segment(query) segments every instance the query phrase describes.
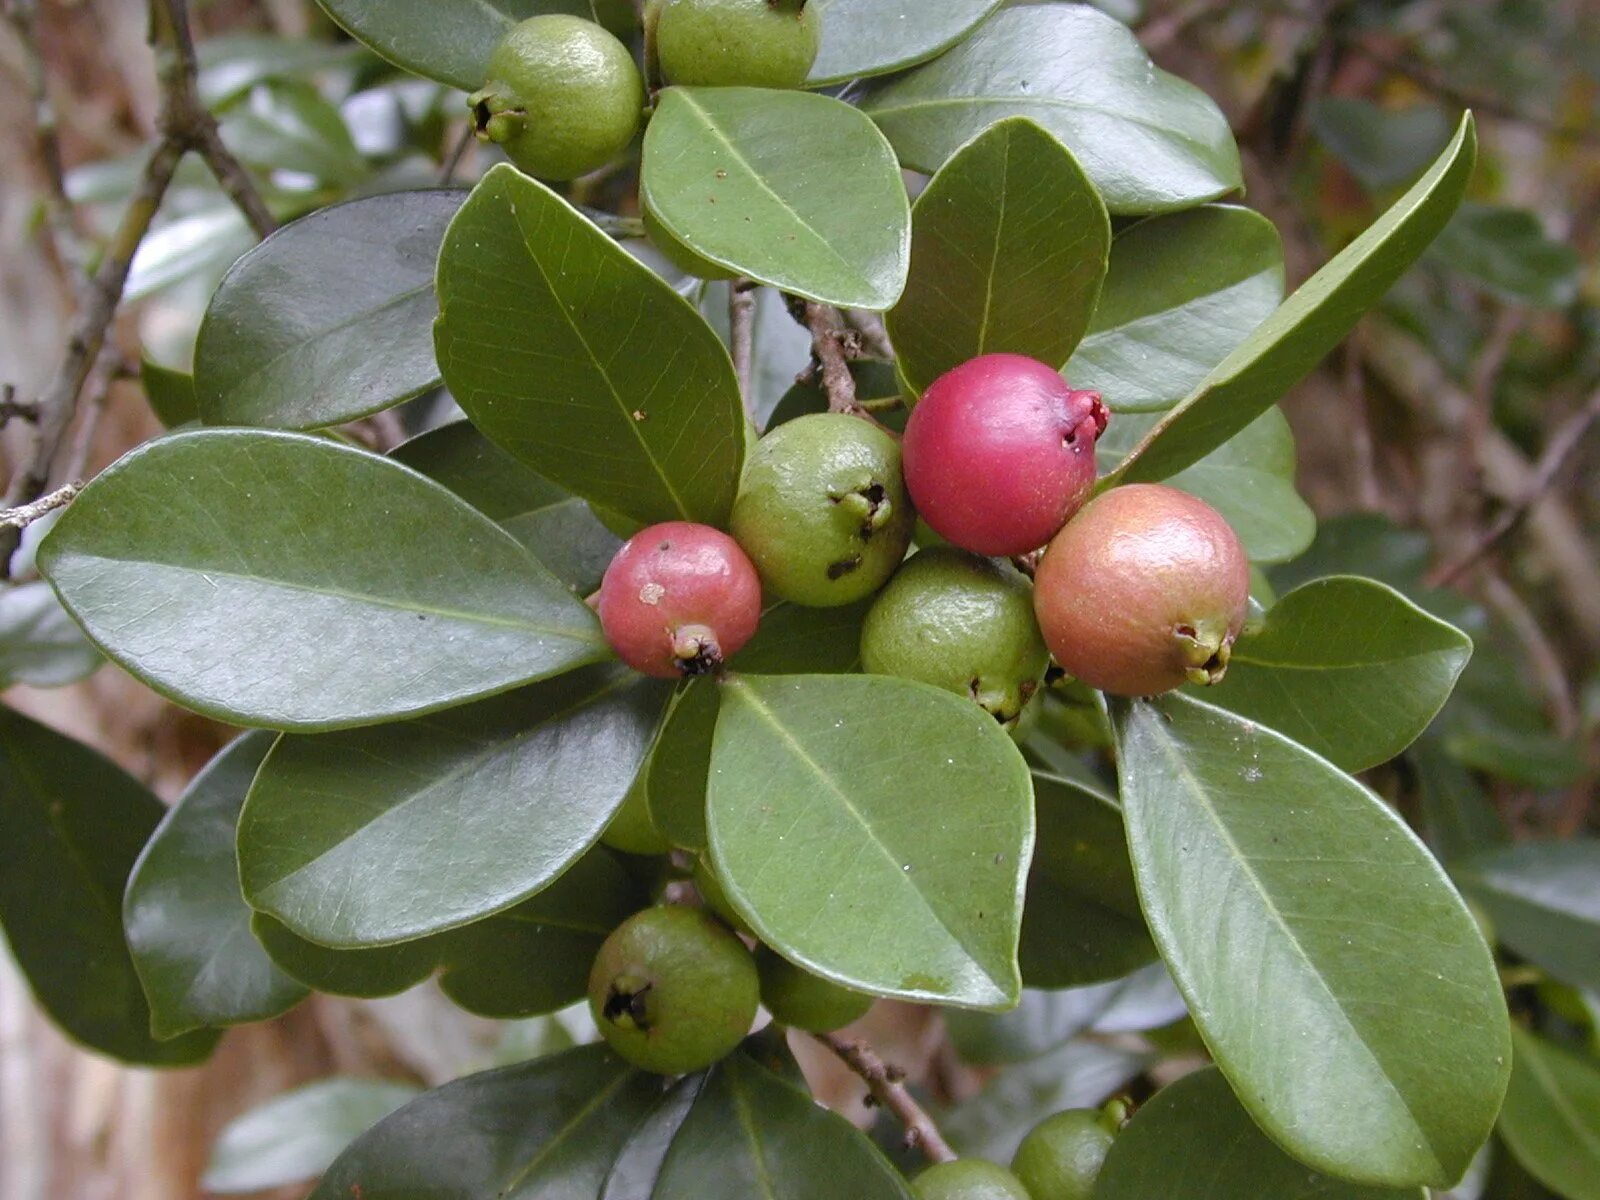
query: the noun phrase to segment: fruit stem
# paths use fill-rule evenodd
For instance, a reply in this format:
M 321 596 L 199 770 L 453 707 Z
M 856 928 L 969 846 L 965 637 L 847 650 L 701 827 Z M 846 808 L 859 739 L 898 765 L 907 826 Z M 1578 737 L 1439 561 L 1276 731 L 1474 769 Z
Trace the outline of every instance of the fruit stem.
M 896 1116 L 906 1128 L 906 1147 L 916 1146 L 934 1164 L 954 1161 L 957 1157 L 929 1115 L 910 1094 L 903 1083 L 904 1073 L 886 1064 L 871 1046 L 863 1041 L 846 1039 L 833 1034 L 811 1034 L 813 1038 L 831 1051 L 866 1083 L 873 1099 Z

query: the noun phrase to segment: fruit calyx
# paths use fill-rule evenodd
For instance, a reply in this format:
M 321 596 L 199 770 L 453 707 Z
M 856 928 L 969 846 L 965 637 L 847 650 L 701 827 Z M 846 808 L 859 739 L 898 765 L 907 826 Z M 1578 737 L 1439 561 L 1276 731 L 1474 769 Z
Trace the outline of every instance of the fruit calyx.
M 1200 686 L 1212 686 L 1222 682 L 1228 668 L 1235 638 L 1227 628 L 1216 623 L 1207 623 L 1201 627 L 1185 624 L 1177 626 L 1174 632 L 1185 667 L 1185 675 L 1190 682 Z
M 527 120 L 527 112 L 504 94 L 496 86 L 490 85 L 472 94 L 468 99 L 478 140 L 485 143 L 504 144 L 514 139 L 522 132 Z
M 637 976 L 627 975 L 613 980 L 609 988 L 602 1010 L 605 1019 L 623 1027 L 648 1032 L 653 1022 L 648 997 L 653 985 L 647 980 Z
M 672 650 L 681 674 L 686 677 L 693 677 L 720 673 L 724 664 L 724 657 L 715 634 L 709 627 L 697 623 L 680 627 L 673 633 Z
M 1092 454 L 1095 444 L 1108 427 L 1110 414 L 1101 394 L 1094 391 L 1073 389 L 1066 400 L 1070 411 L 1077 415 L 1069 418 L 1067 426 L 1062 436 L 1063 445 L 1079 453 L 1086 447 Z

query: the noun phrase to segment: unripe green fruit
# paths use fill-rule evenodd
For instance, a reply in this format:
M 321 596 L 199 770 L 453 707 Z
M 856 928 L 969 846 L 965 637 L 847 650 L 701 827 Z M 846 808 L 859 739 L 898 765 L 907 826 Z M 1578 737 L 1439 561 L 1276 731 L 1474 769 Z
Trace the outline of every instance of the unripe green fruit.
M 1075 1109 L 1054 1114 L 1036 1125 L 1023 1140 L 1012 1162 L 1012 1170 L 1022 1182 L 1033 1200 L 1091 1200 L 1095 1183 L 1115 1138 L 1113 1122 L 1107 1114 L 1087 1109 Z
M 759 983 L 752 955 L 733 933 L 704 910 L 679 906 L 661 906 L 635 914 L 610 934 L 597 955 L 589 980 L 590 1012 L 609 1046 L 625 1059 L 646 1070 L 673 1076 L 703 1069 L 732 1052 L 748 1032 L 759 1001 Z
M 737 273 L 701 256 L 677 238 L 663 226 L 648 205 L 641 205 L 641 216 L 645 231 L 652 245 L 674 266 L 687 275 L 706 280 L 732 280 Z
M 920 551 L 902 566 L 875 601 L 864 622 L 861 643 L 862 666 L 867 672 L 910 678 L 970 697 L 1004 724 L 1013 724 L 1041 683 L 1048 664 L 1048 652 L 1033 612 L 1032 584 L 1017 570 L 1006 564 L 951 547 L 936 547 Z
M 490 58 L 484 87 L 469 97 L 480 140 L 498 143 L 517 166 L 535 176 L 558 180 L 572 179 L 606 166 L 626 148 L 639 128 L 645 101 L 643 80 L 627 47 L 598 24 L 576 17 L 556 14 L 533 17 L 518 24 L 496 46 Z
M 1031 1200 L 1028 1191 L 1012 1173 L 989 1161 L 975 1158 L 963 1158 L 954 1161 L 935 1165 L 918 1176 L 913 1183 L 913 1191 L 918 1200 Z
M 821 10 L 815 0 L 662 0 L 645 18 L 655 21 L 654 42 L 662 72 L 668 82 L 688 86 L 739 86 L 794 89 L 803 85 L 819 52 L 821 41 Z
M 777 1022 L 813 1033 L 832 1032 L 861 1018 L 872 1006 L 874 998 L 824 979 L 793 964 L 764 945 L 756 951 L 756 964 L 760 978 L 762 1002 Z
M 690 877 L 705 907 L 737 932 L 755 938 L 754 932 L 729 902 L 723 889 L 708 859 L 702 855 L 696 858 Z
M 915 518 L 902 477 L 899 445 L 889 433 L 857 416 L 830 413 L 807 415 L 781 425 L 760 441 L 747 463 L 732 515 L 731 532 L 755 564 L 767 591 L 775 597 L 808 606 L 833 607 L 858 601 L 878 590 L 897 569 L 909 545 Z

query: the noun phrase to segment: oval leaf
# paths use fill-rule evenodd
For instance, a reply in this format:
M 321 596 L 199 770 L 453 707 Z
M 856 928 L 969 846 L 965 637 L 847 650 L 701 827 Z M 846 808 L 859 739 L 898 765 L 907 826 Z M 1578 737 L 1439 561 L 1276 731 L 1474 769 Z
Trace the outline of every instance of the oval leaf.
M 321 438 L 279 433 L 216 430 L 177 433 L 136 448 L 92 482 L 52 529 L 40 549 L 39 566 L 89 636 L 130 673 L 181 704 L 224 721 L 284 729 L 329 729 L 447 708 L 609 656 L 594 615 L 508 535 L 443 488 L 386 459 Z
M 1194 86 L 1155 67 L 1127 26 L 1085 4 L 1012 7 L 998 12 L 962 44 L 936 60 L 890 82 L 864 100 L 863 106 L 888 136 L 905 165 L 930 174 L 982 129 L 1007 116 L 1028 116 L 1058 137 L 1075 155 L 1114 214 L 1151 213 L 1187 208 L 1241 188 L 1239 156 L 1225 117 L 1210 98 Z
M 151 1011 L 123 936 L 119 906 L 131 867 L 165 810 L 155 795 L 98 753 L 6 708 L 0 708 L 0 930 L 39 1004 L 65 1033 L 88 1048 L 126 1062 L 154 1066 L 189 1065 L 209 1057 L 218 1035 L 205 1031 L 166 1042 L 152 1036 Z
M 211 301 L 195 347 L 195 388 L 201 418 L 206 424 L 312 429 L 354 420 L 420 394 L 439 381 L 429 331 L 438 309 L 432 281 L 445 229 L 465 198 L 461 191 L 415 191 L 376 196 L 322 209 L 281 229 L 237 261 L 224 277 Z
M 1417 1188 L 1399 1190 L 1342 1181 L 1309 1171 L 1266 1138 L 1242 1106 L 1219 1071 L 1211 1068 L 1193 1073 L 1159 1091 L 1139 1112 L 1113 1145 L 1094 1189 L 1097 1200 L 1264 1200 L 1425 1200 Z
M 1583 264 L 1579 252 L 1570 245 L 1549 239 L 1538 214 L 1530 210 L 1466 202 L 1440 235 L 1428 255 L 1432 260 L 1477 281 L 1508 303 L 1555 309 L 1568 307 L 1577 299 L 1582 284 Z
M 1218 705 L 1277 730 L 1347 771 L 1365 770 L 1393 758 L 1420 736 L 1443 706 L 1472 653 L 1472 641 L 1459 630 L 1425 612 L 1395 590 L 1370 579 L 1335 575 L 1312 582 L 1283 596 L 1267 613 L 1265 627 L 1239 639 L 1225 680 L 1206 695 Z
M 1117 412 L 1164 410 L 1186 397 L 1222 359 L 1272 314 L 1283 298 L 1284 266 L 1281 240 L 1270 220 L 1248 209 L 1224 205 L 1209 205 L 1136 223 L 1119 234 L 1111 245 L 1108 275 L 1089 329 L 1064 371 L 1073 386 L 1100 391 L 1108 406 Z
M 950 158 L 919 197 L 913 212 L 911 271 L 904 295 L 887 318 L 903 377 L 919 392 L 948 370 L 980 355 L 1002 352 L 1025 355 L 1058 367 L 1065 363 L 1088 327 L 1106 272 L 1112 234 L 1103 202 L 1071 154 L 1050 134 L 1025 117 L 997 122 Z
M 673 519 L 725 525 L 743 461 L 745 419 L 731 360 L 718 337 L 688 302 L 549 189 L 502 163 L 489 172 L 453 221 L 441 251 L 437 284 L 442 311 L 434 331 L 443 379 L 465 412 L 487 436 L 549 480 L 645 524 Z
M 1492 958 L 1468 909 L 1414 834 L 1377 797 L 1318 757 L 1269 729 L 1179 695 L 1156 702 L 1117 702 L 1113 707 L 1122 795 L 1134 866 L 1149 926 L 1206 1042 L 1256 1121 L 1292 1156 L 1331 1175 L 1394 1187 L 1454 1184 L 1492 1128 L 1510 1066 L 1506 1010 Z
M 1531 1174 L 1569 1200 L 1600 1200 L 1600 1064 L 1518 1027 L 1513 1032 L 1515 1055 L 1512 1080 L 1498 1129 L 1515 1156 Z
M 419 1197 L 503 1197 L 514 1200 L 594 1200 L 616 1155 L 661 1094 L 660 1080 L 631 1068 L 600 1046 L 589 1046 L 510 1067 L 468 1076 L 420 1096 L 360 1137 L 337 1159 L 310 1197 L 316 1200 L 412 1200 Z
M 104 663 L 103 657 L 71 619 L 47 583 L 36 581 L 0 589 L 0 690 L 18 684 L 44 688 L 62 687 L 88 677 Z
M 1475 130 L 1470 112 L 1464 116 L 1452 142 L 1424 176 L 1376 222 L 1306 282 L 1141 440 L 1119 467 L 1112 481 L 1161 480 L 1187 467 L 1238 433 L 1308 374 L 1413 263 L 1449 220 L 1463 197 L 1477 155 Z
M 826 96 L 764 88 L 674 88 L 661 92 L 645 136 L 641 180 L 642 198 L 665 229 L 700 255 L 736 272 L 819 302 L 883 311 L 895 303 L 905 285 L 910 245 L 910 206 L 893 150 L 872 122 L 854 107 Z
M 791 960 L 838 982 L 874 993 L 984 1009 L 1014 1004 L 1020 991 L 1016 954 L 1025 874 L 1033 846 L 1032 794 L 1026 764 L 1012 742 L 990 717 L 968 701 L 931 687 L 885 676 L 773 676 L 739 678 L 725 684 L 712 757 L 708 807 L 710 852 L 731 903 L 758 934 Z
M 703 676 L 681 685 L 653 749 L 649 761 L 646 800 L 651 822 L 673 845 L 699 851 L 707 847 L 706 800 L 713 741 L 719 713 L 721 690 L 716 680 Z
M 958 42 L 998 7 L 1002 0 L 812 0 L 822 14 L 822 45 L 806 86 L 822 87 L 854 79 L 890 73 L 931 59 Z
M 123 921 L 129 947 L 152 1008 L 152 1026 L 158 1036 L 169 1037 L 201 1027 L 222 1027 L 268 1019 L 287 1011 L 307 995 L 305 987 L 279 970 L 250 931 L 251 911 L 241 893 L 235 844 L 239 813 L 256 772 L 275 741 L 275 735 L 258 731 L 238 738 L 211 760 L 167 813 L 133 868 L 123 903 Z
M 447 930 L 508 908 L 547 886 L 596 841 L 632 784 L 665 702 L 666 688 L 617 667 L 599 667 L 420 721 L 319 736 L 284 738 L 266 761 L 247 801 L 238 833 L 241 877 L 248 902 L 310 940 L 331 947 L 381 946 Z
M 1523 843 L 1483 853 L 1452 865 L 1452 875 L 1471 898 L 1486 908 L 1500 941 L 1567 984 L 1600 994 L 1600 841 L 1585 839 L 1568 842 Z

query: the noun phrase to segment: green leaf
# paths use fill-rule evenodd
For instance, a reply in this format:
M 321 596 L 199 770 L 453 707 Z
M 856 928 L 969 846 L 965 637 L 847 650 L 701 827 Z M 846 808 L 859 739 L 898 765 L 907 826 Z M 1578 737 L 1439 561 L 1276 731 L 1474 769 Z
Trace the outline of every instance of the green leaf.
M 170 368 L 146 358 L 141 361 L 140 380 L 151 408 L 164 426 L 174 428 L 199 418 L 198 402 L 193 374 Z
M 1441 109 L 1431 104 L 1418 104 L 1390 111 L 1368 100 L 1355 97 L 1323 97 L 1310 108 L 1311 123 L 1318 136 L 1368 189 L 1381 190 L 1413 181 L 1449 142 L 1452 132 L 1452 119 Z
M 1147 1103 L 1113 1144 L 1095 1188 L 1095 1200 L 1255 1200 L 1425 1200 L 1420 1188 L 1398 1190 L 1343 1181 L 1309 1171 L 1266 1138 L 1239 1102 L 1222 1073 L 1212 1068 L 1195 1072 L 1162 1089 Z
M 1600 1063 L 1517 1027 L 1513 1032 L 1515 1063 L 1499 1130 L 1514 1155 L 1531 1174 L 1569 1200 L 1600 1200 Z
M 597 518 L 587 502 L 545 479 L 487 439 L 469 421 L 456 421 L 419 435 L 395 448 L 389 456 L 450 489 L 506 529 L 554 574 L 582 596 L 595 590 L 622 541 Z
M 1578 299 L 1584 265 L 1578 253 L 1571 245 L 1548 238 L 1538 216 L 1531 210 L 1467 202 L 1444 229 L 1429 252 L 1429 258 L 1484 285 L 1493 294 L 1513 304 L 1524 304 L 1538 308 L 1565 308 Z
M 130 869 L 165 808 L 146 788 L 98 753 L 10 710 L 0 707 L 0 928 L 38 1003 L 62 1030 L 85 1047 L 128 1063 L 166 1067 L 194 1064 L 210 1056 L 218 1035 L 208 1031 L 165 1042 L 152 1038 L 150 1009 L 124 940 L 120 904 Z
M 345 1077 L 325 1079 L 284 1093 L 244 1113 L 224 1127 L 213 1146 L 202 1184 L 207 1192 L 227 1194 L 264 1191 L 310 1180 L 322 1174 L 351 1141 L 419 1094 L 411 1085 L 381 1080 Z
M 545 889 L 510 910 L 451 931 L 395 945 L 363 949 L 330 949 L 299 937 L 272 918 L 258 912 L 253 927 L 269 953 L 283 970 L 319 992 L 367 998 L 395 995 L 438 973 L 441 990 L 462 1009 L 494 1019 L 517 1019 L 552 1013 L 584 997 L 594 958 L 609 932 L 648 902 L 648 894 L 606 849 L 597 849 L 584 856 Z
M 248 902 L 310 940 L 338 949 L 386 945 L 448 930 L 504 910 L 546 887 L 594 843 L 620 805 L 638 771 L 666 698 L 666 687 L 618 667 L 597 667 L 421 720 L 332 734 L 283 738 L 266 761 L 245 805 L 239 832 L 240 875 Z
M 861 630 L 871 599 L 856 604 L 819 609 L 779 601 L 764 611 L 756 636 L 732 659 L 732 667 L 745 674 L 850 673 L 859 667 Z
M 656 1200 L 812 1200 L 825 1178 L 827 1193 L 856 1200 L 911 1200 L 905 1181 L 862 1132 L 840 1116 L 817 1104 L 807 1093 L 738 1052 L 717 1065 L 703 1079 L 664 1156 L 652 1189 L 634 1196 Z M 607 1188 L 607 1200 L 623 1200 L 616 1189 Z
M 549 189 L 502 163 L 490 171 L 452 222 L 441 252 L 437 282 L 442 312 L 434 330 L 438 361 L 450 391 L 481 432 L 551 481 L 644 524 L 674 519 L 725 525 L 743 461 L 745 419 L 730 358 L 717 336 L 686 300 Z
M 1034 988 L 1074 987 L 1120 977 L 1157 958 L 1140 909 L 1120 810 L 1112 799 L 1084 785 L 1039 770 L 1032 773 L 1036 801 L 1037 843 L 1029 878 L 1019 957 L 1025 983 Z
M 317 0 L 323 9 L 344 29 L 388 61 L 415 73 L 471 93 L 483 84 L 486 65 L 494 46 L 515 23 L 532 16 L 548 13 L 566 13 L 600 21 L 616 31 L 620 27 L 619 0 Z
M 618 1151 L 661 1094 L 660 1080 L 631 1068 L 600 1046 L 589 1046 L 515 1066 L 468 1076 L 422 1095 L 356 1140 L 326 1173 L 310 1200 L 418 1200 L 422 1198 L 495 1197 L 504 1200 L 594 1200 Z
M 269 1019 L 288 1010 L 306 996 L 306 989 L 277 968 L 250 931 L 251 912 L 241 893 L 235 844 L 239 813 L 258 768 L 275 741 L 275 735 L 257 731 L 236 739 L 210 762 L 168 812 L 133 867 L 123 901 L 123 923 L 133 961 L 151 1004 L 153 1033 L 165 1039 L 202 1027 L 222 1027 Z
M 1239 155 L 1224 115 L 1199 88 L 1154 67 L 1128 27 L 1086 5 L 1050 5 L 1008 8 L 996 13 L 962 44 L 936 60 L 884 85 L 863 101 L 863 107 L 884 130 L 905 165 L 930 174 L 982 129 L 1008 116 L 1027 116 L 1057 136 L 1076 156 L 1114 214 L 1174 211 L 1217 198 L 1241 187 Z
M 1454 866 L 1457 860 L 1507 844 L 1509 837 L 1495 805 L 1473 773 L 1446 752 L 1438 736 L 1426 736 L 1407 757 L 1416 770 L 1422 833 L 1441 862 Z
M 90 637 L 126 670 L 164 695 L 216 719 L 283 729 L 330 729 L 438 710 L 608 657 L 595 616 L 508 535 L 443 488 L 386 459 L 321 438 L 282 433 L 211 430 L 172 434 L 133 450 L 92 482 L 52 529 L 40 549 L 40 568 Z
M 1186 468 L 1238 433 L 1309 373 L 1423 252 L 1460 204 L 1476 158 L 1475 128 L 1470 113 L 1464 116 L 1453 140 L 1429 171 L 1372 226 L 1314 275 L 1160 421 L 1123 460 L 1111 482 L 1163 479 Z
M 1024 116 L 996 122 L 955 153 L 935 175 L 914 206 L 910 277 L 903 297 L 886 318 L 904 378 L 919 392 L 952 368 L 980 355 L 1002 352 L 1025 355 L 1058 367 L 1066 362 L 1088 328 L 1106 273 L 1112 235 L 1104 204 L 1076 160 L 1051 134 Z
M 1583 839 L 1566 842 L 1528 842 L 1493 850 L 1451 865 L 1452 874 L 1464 891 L 1487 911 L 1500 940 L 1523 957 L 1538 964 L 1562 981 L 1576 987 L 1600 993 L 1600 840 Z
M 661 92 L 645 136 L 641 178 L 642 200 L 667 231 L 698 254 L 733 271 L 813 300 L 880 311 L 894 305 L 905 285 L 910 245 L 910 203 L 892 149 L 873 123 L 856 108 L 827 96 L 771 89 L 674 87 Z
M 1340 1177 L 1388 1186 L 1449 1185 L 1461 1176 L 1494 1123 L 1510 1066 L 1506 1010 L 1492 958 L 1470 913 L 1442 871 L 1398 816 L 1361 785 L 1293 742 L 1262 726 L 1176 694 L 1156 703 L 1119 701 L 1112 706 L 1124 807 L 1134 865 L 1149 926 L 1204 1038 L 1251 1114 L 1281 1147 L 1308 1165 Z
M 62 687 L 88 677 L 105 661 L 70 618 L 47 583 L 37 581 L 0 589 L 0 689 L 19 684 L 44 688 Z
M 711 852 L 731 904 L 761 937 L 795 963 L 861 991 L 968 1007 L 999 1008 L 1014 1004 L 1021 988 L 1016 958 L 1025 873 L 1033 846 L 1032 794 L 1025 761 L 994 720 L 968 701 L 929 686 L 887 677 L 839 676 L 742 677 L 726 682 L 713 752 L 707 817 Z
M 195 349 L 195 386 L 200 415 L 206 424 L 312 429 L 348 422 L 420 394 L 439 382 L 429 331 L 438 309 L 432 281 L 440 243 L 465 194 L 442 190 L 391 193 L 324 208 L 283 228 L 239 259 L 224 277 L 210 303 Z
M 1110 408 L 1119 413 L 1168 409 L 1188 395 L 1221 360 L 1272 314 L 1283 298 L 1284 268 L 1281 241 L 1270 220 L 1248 209 L 1223 205 L 1210 205 L 1142 221 L 1123 230 L 1112 243 L 1107 278 L 1088 332 L 1063 372 L 1074 386 L 1099 391 Z
M 721 687 L 711 678 L 703 677 L 681 684 L 652 751 L 648 767 L 647 806 L 652 823 L 673 845 L 700 851 L 707 847 L 706 804 L 713 740 L 720 710 Z
M 1270 563 L 1293 558 L 1310 545 L 1317 532 L 1316 516 L 1294 488 L 1297 459 L 1292 429 L 1280 409 L 1272 406 L 1218 448 L 1164 481 L 1208 502 L 1220 512 L 1236 532 L 1252 561 Z M 1109 468 L 1161 420 L 1156 414 L 1121 413 L 1113 415 L 1096 449 L 1103 465 Z
M 822 45 L 806 86 L 822 87 L 854 79 L 886 74 L 932 59 L 957 43 L 999 6 L 1001 0 L 812 0 L 822 14 Z
M 1206 693 L 1209 700 L 1242 716 L 1269 726 L 1349 772 L 1367 769 L 1393 758 L 1419 737 L 1442 708 L 1472 653 L 1472 642 L 1465 634 L 1421 609 L 1398 592 L 1373 580 L 1335 575 L 1309 583 L 1282 597 L 1268 612 L 1264 627 L 1239 639 L 1225 681 Z

